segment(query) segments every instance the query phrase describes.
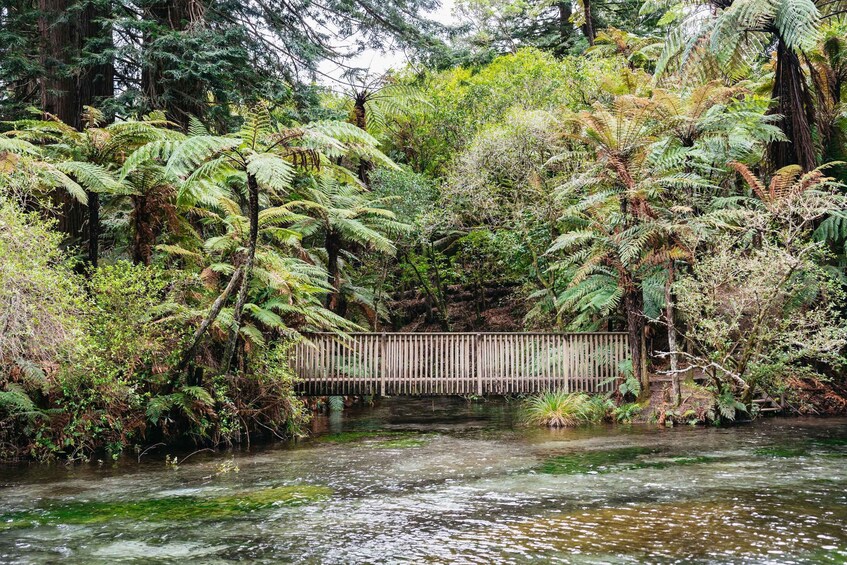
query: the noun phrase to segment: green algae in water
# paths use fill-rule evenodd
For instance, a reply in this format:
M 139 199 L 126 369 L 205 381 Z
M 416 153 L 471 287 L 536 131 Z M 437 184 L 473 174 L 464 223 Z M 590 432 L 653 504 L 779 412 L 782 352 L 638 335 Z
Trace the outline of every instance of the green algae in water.
M 714 462 L 719 459 L 710 456 L 682 457 L 673 457 L 656 460 L 644 460 L 641 456 L 658 454 L 657 449 L 642 447 L 629 447 L 613 450 L 591 451 L 551 457 L 535 470 L 541 473 L 561 475 L 591 473 L 606 473 L 638 469 L 662 469 L 670 467 L 700 464 Z
M 822 446 L 841 447 L 847 447 L 847 438 L 821 438 L 813 440 L 814 444 Z
M 799 457 L 807 455 L 807 451 L 805 448 L 797 447 L 773 446 L 765 447 L 754 450 L 754 455 L 779 458 L 786 458 Z
M 421 447 L 427 444 L 429 440 L 424 438 L 407 437 L 409 438 L 402 438 L 378 441 L 368 447 L 379 449 L 406 448 L 412 448 Z
M 594 472 L 609 472 L 620 465 L 633 463 L 636 458 L 643 455 L 657 452 L 651 448 L 639 447 L 628 447 L 611 450 L 596 450 L 556 456 L 549 458 L 536 470 L 542 473 L 559 475 L 578 474 Z
M 426 435 L 417 432 L 403 431 L 369 430 L 357 430 L 353 431 L 342 432 L 316 437 L 315 441 L 323 443 L 332 443 L 343 444 L 376 440 L 373 442 L 369 442 L 369 447 L 381 448 L 402 447 L 418 447 L 427 443 Z
M 211 520 L 233 517 L 268 508 L 283 506 L 297 506 L 324 499 L 333 494 L 329 487 L 310 485 L 276 487 L 211 498 L 184 496 L 131 501 L 85 502 L 73 502 L 62 504 L 54 504 L 35 510 L 11 513 L 0 516 L 0 528 L 5 529 L 33 527 L 40 525 L 78 524 L 100 524 L 116 520 L 160 522 L 198 520 Z
M 693 457 L 676 457 L 654 461 L 649 461 L 637 462 L 628 468 L 662 469 L 672 467 L 692 465 L 707 463 L 712 463 L 720 460 L 719 458 L 711 456 L 697 456 Z
M 369 439 L 384 438 L 401 438 L 416 435 L 412 432 L 389 431 L 381 430 L 360 430 L 356 431 L 348 431 L 325 435 L 316 437 L 314 441 L 328 443 L 338 443 L 343 444 L 357 442 Z

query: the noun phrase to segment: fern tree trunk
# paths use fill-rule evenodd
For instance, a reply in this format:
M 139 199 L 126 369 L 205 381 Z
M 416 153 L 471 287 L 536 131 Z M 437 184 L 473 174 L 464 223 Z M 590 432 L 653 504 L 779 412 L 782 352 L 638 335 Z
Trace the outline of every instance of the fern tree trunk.
M 353 111 L 353 123 L 363 131 L 367 131 L 367 121 L 366 104 L 368 96 L 367 92 L 357 92 L 355 95 Z M 369 186 L 369 175 L 372 168 L 372 163 L 361 157 L 358 169 L 358 176 L 362 183 Z
M 131 256 L 134 263 L 139 264 L 150 265 L 153 257 L 153 249 L 156 239 L 157 227 L 161 217 L 165 212 L 159 201 L 163 197 L 156 189 L 149 193 L 138 195 L 132 197 L 133 208 L 131 216 L 132 230 Z
M 177 364 L 175 372 L 178 374 L 183 372 L 192 361 L 202 338 L 217 318 L 224 305 L 241 280 L 242 268 L 238 268 L 233 274 L 227 286 L 221 294 L 215 300 L 206 317 L 195 332 L 191 344 L 184 352 L 179 363 Z
M 814 106 L 798 55 L 779 38 L 777 48 L 777 62 L 772 97 L 778 101 L 771 113 L 781 117 L 777 123 L 787 137 L 787 141 L 772 142 L 768 148 L 769 159 L 774 170 L 793 164 L 800 165 L 805 172 L 814 169 L 817 163 L 815 147 L 812 135 L 812 125 L 814 121 Z
M 648 394 L 650 384 L 645 369 L 644 346 L 644 337 L 645 321 L 643 313 L 644 303 L 640 285 L 630 280 L 625 283 L 625 292 L 623 302 L 627 323 L 627 329 L 632 361 L 633 375 L 642 385 L 642 395 Z
M 332 289 L 331 293 L 327 296 L 326 303 L 327 308 L 339 315 L 344 316 L 346 312 L 346 304 L 341 289 L 340 263 L 341 239 L 341 235 L 334 229 L 328 228 L 325 238 L 325 247 L 327 254 L 327 260 L 328 282 Z
M 243 267 L 243 276 L 234 307 L 232 324 L 229 337 L 225 351 L 222 365 L 223 373 L 229 373 L 239 336 L 244 306 L 246 302 L 254 263 L 258 237 L 259 191 L 258 183 L 254 175 L 248 174 L 247 178 L 248 192 L 248 208 L 249 234 L 247 254 Z

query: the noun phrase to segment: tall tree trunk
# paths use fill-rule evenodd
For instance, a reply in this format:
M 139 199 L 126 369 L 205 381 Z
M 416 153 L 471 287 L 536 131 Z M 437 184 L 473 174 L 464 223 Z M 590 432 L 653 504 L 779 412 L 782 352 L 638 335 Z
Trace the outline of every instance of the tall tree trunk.
M 39 30 L 40 61 L 43 68 L 43 75 L 41 79 L 41 106 L 43 111 L 53 115 L 76 129 L 80 126 L 80 108 L 77 87 L 73 66 L 78 50 L 76 18 L 71 8 L 71 0 L 37 0 L 40 13 L 38 25 Z
M 595 24 L 591 3 L 591 0 L 583 0 L 583 4 L 585 21 L 581 28 L 583 33 L 587 40 L 590 46 L 594 45 L 596 37 Z
M 806 171 L 814 169 L 817 165 L 816 153 L 812 135 L 812 125 L 814 121 L 814 106 L 799 58 L 795 52 L 780 38 L 777 47 L 777 60 L 772 97 L 778 101 L 771 113 L 782 116 L 777 123 L 787 137 L 787 141 L 772 142 L 768 148 L 769 160 L 775 170 L 794 164 L 800 165 Z
M 642 395 L 649 394 L 649 378 L 645 370 L 644 345 L 644 331 L 645 327 L 643 295 L 639 284 L 631 281 L 625 284 L 626 290 L 624 296 L 624 308 L 627 320 L 627 329 L 632 361 L 633 376 L 642 384 Z
M 668 344 L 670 360 L 670 368 L 672 383 L 672 393 L 674 406 L 679 406 L 681 399 L 681 393 L 679 376 L 678 371 L 677 336 L 675 321 L 675 314 L 672 287 L 675 275 L 675 268 L 672 262 L 669 267 L 668 278 L 665 287 L 665 316 L 667 324 L 668 334 Z
M 74 74 L 73 65 L 78 52 L 78 38 L 75 13 L 71 9 L 71 0 L 38 0 L 39 17 L 38 22 L 39 44 L 39 59 L 44 73 L 39 80 L 41 98 L 40 103 L 42 110 L 75 128 L 80 127 L 80 107 L 76 80 Z M 85 217 L 84 205 L 72 197 L 65 190 L 57 190 L 52 197 L 58 208 L 59 214 L 57 228 L 67 235 L 66 243 L 70 245 L 83 244 Z
M 81 12 L 79 18 L 79 36 L 80 48 L 85 51 L 87 56 L 81 69 L 78 80 L 78 90 L 80 113 L 84 106 L 98 107 L 101 102 L 114 96 L 114 65 L 111 52 L 114 48 L 112 36 L 112 27 L 109 21 L 111 17 L 110 4 L 102 0 L 89 0 Z
M 229 372 L 235 352 L 239 336 L 244 306 L 247 298 L 253 267 L 258 237 L 259 191 L 258 183 L 255 177 L 248 173 L 247 177 L 248 193 L 248 207 L 249 235 L 247 255 L 243 268 L 243 276 L 233 312 L 233 318 L 229 337 L 223 358 L 222 373 L 225 374 Z
M 172 58 L 186 56 L 182 53 L 162 53 L 157 50 L 162 48 L 155 43 L 161 33 L 186 32 L 194 21 L 201 17 L 197 10 L 199 3 L 193 0 L 164 0 L 151 2 L 145 10 L 144 18 L 154 25 L 149 28 L 143 39 L 145 53 L 141 76 L 141 88 L 148 110 L 163 110 L 170 119 L 186 129 L 191 115 L 202 119 L 205 112 L 205 87 L 196 81 L 188 79 L 175 79 L 168 74 L 173 68 Z
M 558 11 L 558 39 L 557 44 L 554 49 L 554 53 L 558 56 L 563 56 L 567 54 L 567 50 L 570 44 L 570 40 L 573 28 L 571 20 L 572 14 L 572 7 L 570 1 L 564 1 L 556 4 Z
M 97 101 L 114 96 L 113 76 L 114 71 L 109 52 L 112 45 L 111 28 L 107 22 L 109 17 L 108 4 L 102 0 L 92 0 L 84 4 L 81 10 L 75 10 L 70 0 L 38 0 L 40 15 L 38 23 L 40 58 L 44 74 L 41 80 L 41 105 L 43 110 L 76 129 L 82 129 L 81 115 L 84 106 L 93 106 Z M 87 257 L 90 265 L 96 267 L 99 253 L 99 197 L 96 193 L 87 191 L 88 222 L 86 235 L 84 205 L 64 193 L 55 195 L 60 208 L 59 229 L 68 234 L 71 243 L 81 243 L 87 238 Z M 83 52 L 96 60 L 90 64 L 80 60 Z
M 113 45 L 111 24 L 107 23 L 111 15 L 109 2 L 101 0 L 90 0 L 80 12 L 78 29 L 80 50 L 89 54 L 93 59 L 82 66 L 77 81 L 78 102 L 79 108 L 77 112 L 80 116 L 85 106 L 95 107 L 104 100 L 114 97 L 114 66 L 111 56 Z M 97 268 L 99 254 L 100 218 L 100 206 L 99 195 L 95 192 L 87 191 L 88 219 L 88 259 L 91 266 Z M 79 124 L 85 126 L 91 124 Z

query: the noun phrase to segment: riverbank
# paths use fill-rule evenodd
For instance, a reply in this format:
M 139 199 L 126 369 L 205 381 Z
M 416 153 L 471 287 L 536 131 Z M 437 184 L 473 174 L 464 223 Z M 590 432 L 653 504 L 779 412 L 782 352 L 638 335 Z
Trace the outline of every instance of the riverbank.
M 524 562 L 532 559 L 553 562 L 832 562 L 847 559 L 847 419 L 773 418 L 733 428 L 666 428 L 638 425 L 555 430 L 515 427 L 515 404 L 503 401 L 468 403 L 458 399 L 394 399 L 313 419 L 314 436 L 298 444 L 278 444 L 229 453 L 200 453 L 177 466 L 165 464 L 166 451 L 149 455 L 139 463 L 3 466 L 0 470 L 0 561 L 7 563 L 48 563 L 61 559 L 86 563 L 185 562 L 221 563 L 235 559 L 257 562 Z

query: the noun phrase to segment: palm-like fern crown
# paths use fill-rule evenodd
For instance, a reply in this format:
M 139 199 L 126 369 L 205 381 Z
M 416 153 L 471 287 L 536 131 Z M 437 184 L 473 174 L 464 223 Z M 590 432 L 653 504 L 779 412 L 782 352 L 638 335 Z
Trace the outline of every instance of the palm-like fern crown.
M 742 77 L 771 43 L 772 34 L 776 34 L 790 50 L 807 51 L 813 48 L 819 37 L 820 19 L 844 10 L 843 0 L 833 2 L 808 0 L 735 0 L 731 2 L 717 2 L 713 0 L 684 0 L 680 2 L 670 2 L 663 0 L 649 0 L 642 6 L 642 14 L 666 11 L 659 23 L 670 26 L 662 54 L 657 63 L 656 76 L 660 78 L 665 72 L 681 69 L 698 74 L 699 78 Z
M 390 131 L 393 123 L 399 117 L 408 115 L 426 108 L 431 105 L 426 95 L 420 89 L 393 81 L 387 82 L 383 76 L 368 84 L 364 84 L 354 88 L 351 97 L 347 97 L 351 114 L 355 114 L 355 103 L 363 104 L 366 115 L 366 130 L 375 137 L 380 137 Z M 356 122 L 356 116 L 352 115 L 353 121 Z
M 324 169 L 327 174 L 349 182 L 357 182 L 350 171 L 336 165 L 335 160 L 342 157 L 366 157 L 373 162 L 390 167 L 396 167 L 377 147 L 378 143 L 372 136 L 349 123 L 328 121 L 311 123 L 303 126 L 285 127 L 274 123 L 266 107 L 259 107 L 248 113 L 240 130 L 235 134 L 223 136 L 211 135 L 195 123 L 188 136 L 177 139 L 161 140 L 146 144 L 128 158 L 122 170 L 122 177 L 138 165 L 152 160 L 165 163 L 168 174 L 185 182 L 187 191 L 229 178 L 235 173 L 252 175 L 264 191 L 281 196 L 287 194 L 297 171 L 315 171 Z
M 286 321 L 295 318 L 301 320 L 300 326 L 305 330 L 354 329 L 353 325 L 324 308 L 321 297 L 330 290 L 325 270 L 304 258 L 308 256 L 301 246 L 302 233 L 290 226 L 305 218 L 291 210 L 287 204 L 263 209 L 259 215 L 259 237 L 248 300 L 244 307 L 249 320 L 240 330 L 244 338 L 254 345 L 264 345 L 263 329 L 274 329 L 289 333 L 296 333 Z M 236 202 L 227 197 L 221 196 L 215 210 L 207 209 L 202 215 L 204 227 L 216 234 L 205 239 L 197 251 L 191 252 L 193 256 L 207 264 L 206 270 L 230 276 L 235 270 L 235 262 L 243 248 L 249 227 L 249 221 Z M 223 310 L 216 323 L 223 334 L 230 326 L 233 311 L 229 308 Z M 186 250 L 174 246 L 162 245 L 161 250 L 185 256 Z
M 620 55 L 624 57 L 634 66 L 640 66 L 647 62 L 655 62 L 662 53 L 662 39 L 655 36 L 641 36 L 622 30 L 610 27 L 598 32 L 593 46 L 587 48 L 586 53 L 597 57 L 610 58 Z
M 409 226 L 396 220 L 395 214 L 386 207 L 392 198 L 386 197 L 378 197 L 354 184 L 343 183 L 329 176 L 323 176 L 316 179 L 305 192 L 306 198 L 288 204 L 294 209 L 301 209 L 305 217 L 294 225 L 306 236 L 333 231 L 345 240 L 382 253 L 393 254 L 395 250 L 391 237 L 408 231 Z
M 0 137 L 0 153 L 5 155 L 4 160 L 15 159 L 15 167 L 32 175 L 35 186 L 48 190 L 61 187 L 82 203 L 86 202 L 86 191 L 110 195 L 122 195 L 136 193 L 138 188 L 117 173 L 128 154 L 152 141 L 176 138 L 179 134 L 165 128 L 168 124 L 159 114 L 152 114 L 140 120 L 120 121 L 101 127 L 102 114 L 87 106 L 83 121 L 88 126 L 78 131 L 50 115 L 45 119 L 30 119 L 11 122 L 12 129 Z
M 676 194 L 710 188 L 710 184 L 698 175 L 690 159 L 691 152 L 680 140 L 696 139 L 712 129 L 713 110 L 721 107 L 731 94 L 716 86 L 706 86 L 686 96 L 674 96 L 659 90 L 652 99 L 621 97 L 608 107 L 596 106 L 593 112 L 570 117 L 564 123 L 571 153 L 584 159 L 569 159 L 574 164 L 565 181 L 555 192 L 565 210 L 560 222 L 568 229 L 554 243 L 548 252 L 559 257 L 552 268 L 562 273 L 569 284 L 558 295 L 556 303 L 559 310 L 577 313 L 574 323 L 583 328 L 591 315 L 605 316 L 617 307 L 624 293 L 636 287 L 662 288 L 663 267 L 673 262 L 691 260 L 696 246 L 713 228 L 728 226 L 735 213 L 695 214 L 692 208 L 677 204 Z

